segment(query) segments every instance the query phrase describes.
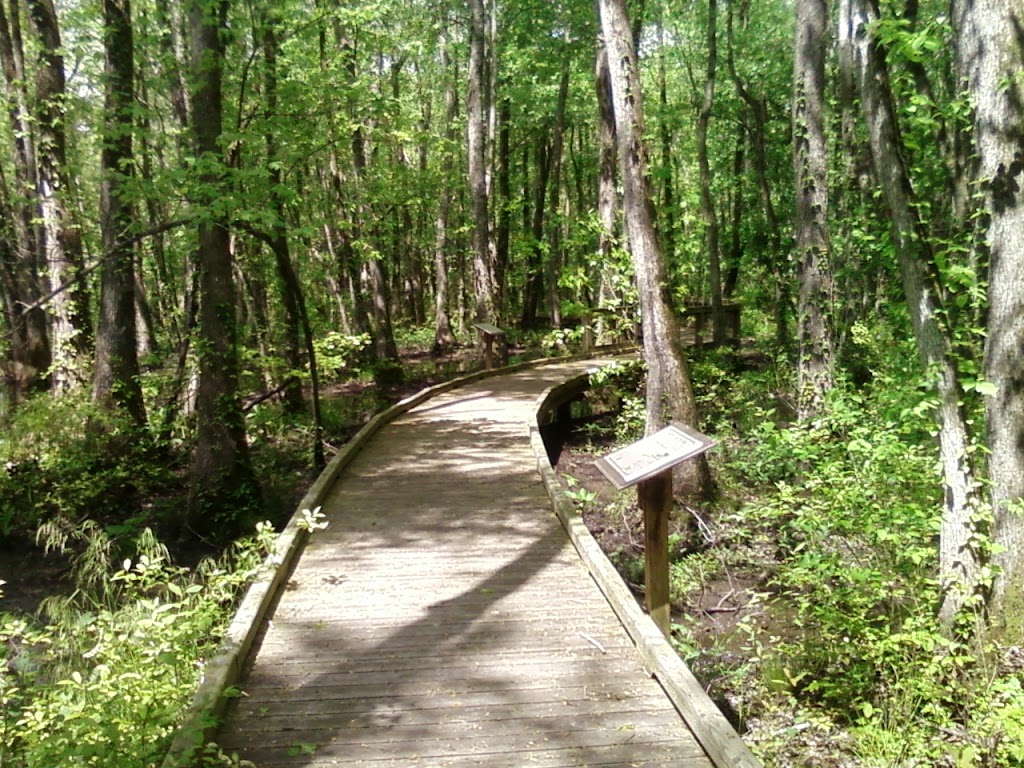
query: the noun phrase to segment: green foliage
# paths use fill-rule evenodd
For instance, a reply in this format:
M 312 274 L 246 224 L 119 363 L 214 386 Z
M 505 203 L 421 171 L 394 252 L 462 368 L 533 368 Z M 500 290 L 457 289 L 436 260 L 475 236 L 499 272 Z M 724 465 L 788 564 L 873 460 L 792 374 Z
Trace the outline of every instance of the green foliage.
M 632 361 L 616 361 L 590 373 L 590 393 L 593 398 L 611 403 L 616 411 L 614 431 L 617 440 L 623 443 L 630 442 L 643 435 L 646 422 L 646 409 L 643 385 L 646 374 L 646 365 L 641 359 Z
M 579 512 L 597 500 L 597 494 L 581 486 L 578 480 L 570 475 L 565 474 L 561 476 L 566 482 L 569 488 L 563 491 L 564 495 L 575 503 Z
M 370 343 L 368 334 L 348 335 L 336 331 L 332 331 L 315 339 L 313 344 L 317 362 L 318 370 L 325 379 L 332 377 L 340 377 L 345 371 L 353 366 L 361 353 Z
M 540 338 L 540 345 L 546 355 L 553 356 L 573 353 L 580 350 L 584 330 L 582 327 L 572 328 L 551 329 Z
M 765 585 L 768 617 L 760 627 L 750 626 L 746 650 L 758 680 L 762 708 L 775 701 L 786 711 L 800 713 L 811 733 L 828 733 L 844 727 L 849 738 L 841 748 L 857 758 L 856 765 L 944 765 L 984 768 L 1022 765 L 1020 751 L 1024 705 L 1020 673 L 994 663 L 1005 651 L 946 636 L 938 622 L 937 543 L 942 499 L 929 390 L 914 385 L 913 358 L 902 358 L 900 344 L 877 347 L 867 342 L 881 330 L 859 328 L 869 379 L 857 388 L 843 382 L 831 395 L 826 412 L 811 424 L 788 426 L 767 407 L 751 411 L 761 417 L 756 423 L 733 425 L 737 436 L 724 441 L 720 454 L 727 463 L 721 482 L 737 491 L 739 505 L 718 518 L 736 550 L 760 547 L 769 577 Z M 720 361 L 701 362 L 716 399 L 734 404 L 749 399 L 744 382 L 718 374 Z M 770 764 L 789 764 L 793 742 L 757 730 L 751 738 Z M 774 380 L 768 370 L 750 374 L 762 386 Z
M 150 440 L 114 414 L 98 411 L 82 396 L 67 395 L 57 398 L 40 395 L 19 408 L 0 440 L 0 536 L 33 531 L 40 522 L 58 515 L 78 520 L 90 517 L 115 525 L 130 525 L 137 512 L 135 505 L 142 496 L 166 487 L 173 480 L 171 461 L 158 459 L 158 450 Z
M 77 563 L 80 589 L 70 598 L 49 601 L 47 608 L 52 623 L 42 625 L 0 613 L 0 762 L 12 768 L 69 768 L 81 766 L 144 768 L 159 765 L 201 675 L 203 665 L 216 649 L 240 593 L 258 572 L 274 540 L 270 525 L 261 525 L 254 537 L 241 541 L 220 561 L 205 561 L 193 573 L 171 564 L 162 548 L 148 533 L 141 537 L 137 555 L 118 564 L 106 561 L 111 549 L 103 533 L 91 527 L 71 532 L 90 541 Z M 240 765 L 238 760 L 211 750 L 202 765 Z M 105 569 L 105 578 L 96 578 L 97 569 Z
M 419 326 L 399 326 L 394 329 L 395 342 L 399 349 L 418 351 L 427 351 L 432 348 L 435 338 L 435 328 L 430 324 Z

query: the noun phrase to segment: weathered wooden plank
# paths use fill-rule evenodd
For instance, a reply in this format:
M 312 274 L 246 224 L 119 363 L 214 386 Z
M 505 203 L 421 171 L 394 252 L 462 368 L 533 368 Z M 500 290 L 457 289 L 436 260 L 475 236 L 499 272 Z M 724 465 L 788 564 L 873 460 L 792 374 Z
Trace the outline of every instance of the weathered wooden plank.
M 347 761 L 372 760 L 383 756 L 425 761 L 430 765 L 443 758 L 511 754 L 520 755 L 523 765 L 529 765 L 531 753 L 540 760 L 551 753 L 569 752 L 584 758 L 590 750 L 601 750 L 607 756 L 611 748 L 620 755 L 639 757 L 653 749 L 669 747 L 675 756 L 685 755 L 694 760 L 707 759 L 697 746 L 679 742 L 678 733 L 667 732 L 662 725 L 650 726 L 628 724 L 612 729 L 592 729 L 582 725 L 546 732 L 541 730 L 511 735 L 493 735 L 482 730 L 463 728 L 442 736 L 434 736 L 429 729 L 412 729 L 397 732 L 395 741 L 383 743 L 377 742 L 308 741 L 303 737 L 319 735 L 298 732 L 276 744 L 262 740 L 258 750 L 243 749 L 237 744 L 227 744 L 225 749 L 237 749 L 260 766 L 272 760 L 285 763 L 296 744 L 307 744 L 320 760 L 332 758 L 342 765 Z M 577 764 L 590 765 L 589 761 Z
M 295 741 L 298 732 L 303 740 L 319 743 L 371 745 L 376 744 L 388 745 L 402 741 L 417 742 L 422 746 L 424 740 L 433 738 L 446 739 L 455 734 L 475 733 L 493 740 L 523 736 L 533 739 L 554 736 L 562 738 L 581 729 L 634 733 L 639 724 L 648 731 L 669 735 L 681 727 L 677 715 L 663 710 L 652 716 L 650 710 L 636 709 L 622 710 L 593 708 L 583 711 L 565 706 L 545 711 L 531 708 L 507 709 L 496 711 L 476 709 L 472 718 L 456 711 L 451 718 L 421 719 L 369 716 L 340 719 L 335 715 L 308 714 L 302 717 L 282 718 L 258 718 L 253 726 L 243 731 L 228 729 L 222 735 L 222 745 L 243 742 L 257 734 L 262 744 L 269 746 L 286 746 Z M 649 708 L 658 709 L 655 701 L 649 701 Z
M 311 707 L 309 702 L 274 702 L 258 707 L 239 705 L 238 714 L 255 721 L 244 728 L 255 730 L 294 730 L 304 727 L 318 729 L 328 725 L 354 726 L 375 728 L 395 724 L 437 725 L 441 724 L 476 723 L 493 720 L 512 720 L 524 717 L 545 718 L 561 716 L 590 717 L 621 713 L 643 714 L 652 709 L 659 709 L 659 694 L 620 698 L 587 696 L 585 690 L 577 689 L 564 697 L 554 697 L 559 691 L 548 692 L 545 688 L 530 701 L 518 696 L 514 703 L 499 695 L 448 697 L 431 705 L 419 699 L 390 697 L 386 700 L 327 700 Z M 230 726 L 223 733 L 246 732 L 237 726 Z
M 643 700 L 659 702 L 664 694 L 656 687 L 643 686 L 631 689 L 597 683 L 592 685 L 555 688 L 542 686 L 531 689 L 519 688 L 512 695 L 506 690 L 453 693 L 428 698 L 412 693 L 385 692 L 378 690 L 375 695 L 348 698 L 332 697 L 318 698 L 320 692 L 297 689 L 290 696 L 259 700 L 243 697 L 237 700 L 235 724 L 251 716 L 272 713 L 309 712 L 311 707 L 324 714 L 341 712 L 364 713 L 380 713 L 418 711 L 429 713 L 438 710 L 445 712 L 457 712 L 467 708 L 505 706 L 538 707 L 553 703 L 559 704 L 582 705 L 589 703 L 629 706 L 631 702 Z
M 396 759 L 383 755 L 368 759 L 346 760 L 342 763 L 332 754 L 314 752 L 310 755 L 283 756 L 261 755 L 256 764 L 261 768 L 281 768 L 299 766 L 306 768 L 328 768 L 339 765 L 353 766 L 357 768 L 414 768 L 421 766 L 432 768 L 582 768 L 602 768 L 606 766 L 617 768 L 691 768 L 700 764 L 701 756 L 673 745 L 640 744 L 584 748 L 554 748 L 543 746 L 520 750 L 512 754 L 495 753 L 474 755 L 411 756 Z M 296 744 L 296 752 L 301 751 L 301 744 Z

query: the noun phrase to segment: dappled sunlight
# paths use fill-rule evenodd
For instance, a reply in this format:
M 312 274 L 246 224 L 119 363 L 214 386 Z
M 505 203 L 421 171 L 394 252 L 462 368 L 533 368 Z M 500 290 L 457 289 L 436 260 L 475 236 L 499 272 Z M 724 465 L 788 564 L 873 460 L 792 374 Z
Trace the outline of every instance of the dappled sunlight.
M 710 765 L 658 685 L 645 673 L 640 659 L 570 543 L 537 476 L 527 428 L 541 391 L 568 376 L 563 367 L 494 378 L 436 397 L 381 430 L 342 475 L 322 507 L 331 525 L 312 538 L 284 593 L 221 742 L 261 765 L 321 766 L 347 763 L 515 766 L 538 760 L 541 764 L 626 765 L 638 755 L 662 765 Z

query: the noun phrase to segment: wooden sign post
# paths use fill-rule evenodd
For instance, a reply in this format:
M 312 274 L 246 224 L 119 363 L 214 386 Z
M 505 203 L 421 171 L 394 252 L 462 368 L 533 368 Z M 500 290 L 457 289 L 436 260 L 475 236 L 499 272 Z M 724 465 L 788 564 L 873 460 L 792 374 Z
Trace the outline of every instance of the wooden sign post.
M 484 366 L 485 370 L 489 370 L 493 368 L 495 363 L 493 345 L 496 340 L 505 335 L 503 330 L 491 324 L 483 322 L 475 323 L 474 324 L 482 339 L 484 346 Z
M 666 637 L 670 636 L 671 626 L 669 580 L 668 521 L 673 499 L 672 488 L 672 468 L 683 461 L 703 453 L 715 444 L 712 439 L 684 425 L 674 422 L 666 428 L 597 460 L 596 465 L 618 490 L 636 485 L 639 505 L 644 514 L 645 534 L 645 602 L 649 614 Z

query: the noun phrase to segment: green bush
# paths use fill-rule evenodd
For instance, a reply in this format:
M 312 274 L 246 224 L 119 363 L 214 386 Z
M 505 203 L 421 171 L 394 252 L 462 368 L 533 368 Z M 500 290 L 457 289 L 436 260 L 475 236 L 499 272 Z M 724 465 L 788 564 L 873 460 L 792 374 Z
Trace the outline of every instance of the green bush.
M 349 335 L 333 331 L 313 340 L 313 344 L 316 357 L 318 371 L 325 380 L 338 377 L 348 368 L 354 365 L 360 354 L 370 343 L 369 334 Z
M 765 690 L 788 697 L 786 706 L 847 730 L 852 766 L 949 766 L 953 768 L 1006 768 L 1024 765 L 1024 701 L 1020 673 L 1000 671 L 988 660 L 1002 650 L 946 637 L 938 623 L 938 535 L 943 501 L 929 396 L 907 372 L 881 362 L 866 385 L 839 384 L 822 416 L 807 425 L 785 426 L 762 408 L 757 423 L 723 445 L 728 480 L 743 496 L 735 517 L 737 538 L 760 542 L 772 552 L 766 589 L 771 618 L 762 630 L 754 633 L 748 649 Z M 784 752 L 792 748 L 763 733 L 755 737 L 767 761 L 790 764 Z
M 60 398 L 40 396 L 21 406 L 0 439 L 0 536 L 8 536 L 16 532 L 31 534 L 39 523 L 58 515 L 80 521 L 88 517 L 118 525 L 135 516 L 138 500 L 169 485 L 173 480 L 173 466 L 148 437 L 114 414 L 97 410 L 84 396 L 66 395 Z
M 73 597 L 48 602 L 51 623 L 41 625 L 0 613 L 0 764 L 14 768 L 77 768 L 81 766 L 147 768 L 160 764 L 200 678 L 205 661 L 215 652 L 240 593 L 256 574 L 273 540 L 270 527 L 262 524 L 256 536 L 239 542 L 223 560 L 205 562 L 192 573 L 169 562 L 164 549 L 147 533 L 140 538 L 140 549 L 134 558 L 113 566 L 105 561 L 111 549 L 103 533 L 88 525 L 74 533 L 90 540 L 77 566 L 80 587 Z M 214 751 L 206 764 L 238 764 Z

